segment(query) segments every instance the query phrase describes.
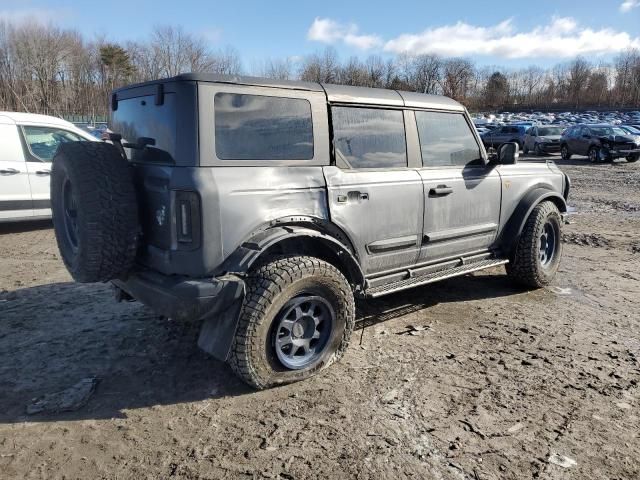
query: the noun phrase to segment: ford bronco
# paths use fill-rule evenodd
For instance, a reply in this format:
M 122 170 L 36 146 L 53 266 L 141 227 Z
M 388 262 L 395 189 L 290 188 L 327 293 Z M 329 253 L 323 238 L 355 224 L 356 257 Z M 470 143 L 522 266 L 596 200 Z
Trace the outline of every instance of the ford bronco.
M 518 144 L 506 143 L 489 157 L 463 105 L 445 97 L 390 90 L 203 74 L 185 74 L 178 77 L 129 86 L 112 93 L 112 143 L 80 142 L 60 145 L 52 166 L 51 189 L 54 226 L 61 255 L 75 281 L 113 283 L 118 299 L 138 300 L 165 317 L 203 322 L 198 345 L 215 357 L 227 362 L 244 381 L 259 389 L 307 378 L 342 357 L 355 324 L 355 298 L 368 299 L 503 264 L 513 280 L 532 288 L 548 285 L 555 276 L 561 256 L 561 228 L 570 182 L 553 162 L 518 163 Z

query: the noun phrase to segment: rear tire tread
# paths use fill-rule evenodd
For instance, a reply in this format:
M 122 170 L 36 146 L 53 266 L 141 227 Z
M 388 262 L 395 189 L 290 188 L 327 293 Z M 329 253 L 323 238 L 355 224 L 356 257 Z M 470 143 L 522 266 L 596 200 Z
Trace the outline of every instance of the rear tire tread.
M 352 291 L 347 281 L 339 270 L 332 265 L 315 257 L 299 256 L 289 256 L 287 257 L 272 257 L 252 271 L 246 280 L 246 295 L 240 314 L 238 326 L 228 362 L 232 370 L 244 381 L 255 388 L 260 389 L 268 388 L 277 384 L 289 383 L 298 379 L 274 382 L 260 374 L 255 367 L 253 359 L 260 354 L 261 344 L 257 330 L 267 314 L 269 307 L 284 288 L 296 280 L 309 276 L 320 276 L 331 281 L 340 291 L 340 310 L 347 312 L 342 339 L 337 349 L 320 368 L 324 369 L 341 358 L 348 345 L 355 323 L 355 305 Z

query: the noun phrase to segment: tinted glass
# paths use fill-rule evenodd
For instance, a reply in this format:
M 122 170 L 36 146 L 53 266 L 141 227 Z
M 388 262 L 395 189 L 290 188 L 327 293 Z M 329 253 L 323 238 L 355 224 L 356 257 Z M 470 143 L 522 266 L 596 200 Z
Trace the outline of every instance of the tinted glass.
M 422 154 L 423 166 L 443 166 L 454 165 L 463 166 L 481 158 L 479 147 L 463 115 L 461 114 L 417 111 L 415 112 Z
M 65 143 L 79 141 L 87 141 L 82 137 L 69 131 L 57 128 L 34 126 L 23 126 L 26 141 L 29 146 L 30 151 L 41 160 L 46 161 L 52 161 L 59 145 Z
M 314 151 L 311 106 L 307 100 L 290 98 L 224 93 L 214 95 L 216 156 L 220 159 L 225 160 L 308 160 L 313 158 Z
M 119 100 L 117 110 L 112 113 L 112 123 L 111 130 L 122 135 L 123 142 L 136 143 L 141 136 L 155 139 L 155 145 L 141 150 L 131 150 L 128 155 L 136 162 L 172 163 L 175 156 L 176 126 L 176 102 L 174 93 L 165 93 L 163 105 L 155 105 L 155 95 Z
M 395 168 L 407 166 L 405 133 L 403 115 L 402 111 L 378 109 L 342 107 L 333 107 L 332 112 L 333 134 L 336 157 L 352 168 Z
M 540 127 L 538 130 L 540 136 L 546 136 L 561 135 L 562 131 L 562 127 Z

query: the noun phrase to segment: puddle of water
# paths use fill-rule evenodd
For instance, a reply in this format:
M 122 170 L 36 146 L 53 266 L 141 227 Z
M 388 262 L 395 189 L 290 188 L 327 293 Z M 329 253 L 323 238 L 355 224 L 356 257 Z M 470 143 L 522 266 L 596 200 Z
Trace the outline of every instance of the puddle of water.
M 573 294 L 573 290 L 571 288 L 567 287 L 549 286 L 551 287 L 547 287 L 548 290 L 557 295 L 569 295 Z

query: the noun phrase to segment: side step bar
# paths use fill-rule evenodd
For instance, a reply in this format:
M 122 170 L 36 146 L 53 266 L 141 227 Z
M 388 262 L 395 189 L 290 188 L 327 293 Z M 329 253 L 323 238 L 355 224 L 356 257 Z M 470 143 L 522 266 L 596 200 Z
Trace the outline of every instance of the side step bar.
M 492 258 L 461 265 L 418 276 L 411 277 L 398 281 L 369 288 L 365 292 L 365 297 L 370 298 L 375 298 L 414 287 L 419 286 L 462 275 L 492 267 L 502 265 L 508 263 L 508 259 L 498 259 Z

